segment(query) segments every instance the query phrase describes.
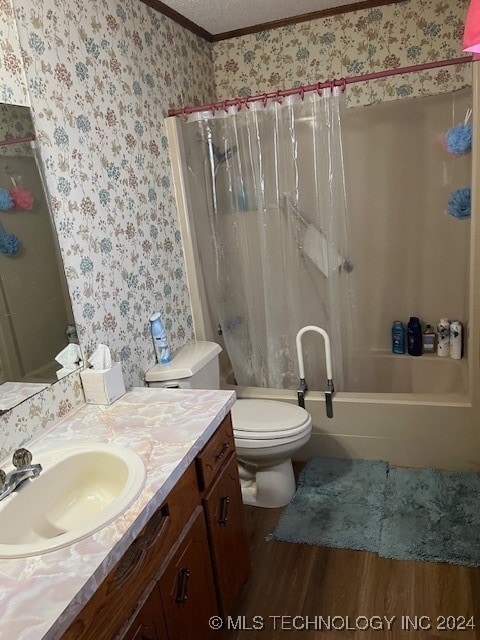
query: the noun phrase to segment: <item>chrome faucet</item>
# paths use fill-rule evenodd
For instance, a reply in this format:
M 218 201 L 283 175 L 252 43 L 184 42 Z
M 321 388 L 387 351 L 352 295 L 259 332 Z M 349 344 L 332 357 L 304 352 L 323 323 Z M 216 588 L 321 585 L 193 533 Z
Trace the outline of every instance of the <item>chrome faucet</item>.
M 32 464 L 32 456 L 31 452 L 24 448 L 20 448 L 15 451 L 13 455 L 12 462 L 16 468 L 7 474 L 0 468 L 0 501 L 2 500 L 15 490 L 21 484 L 28 479 L 37 477 L 42 470 L 41 464 Z

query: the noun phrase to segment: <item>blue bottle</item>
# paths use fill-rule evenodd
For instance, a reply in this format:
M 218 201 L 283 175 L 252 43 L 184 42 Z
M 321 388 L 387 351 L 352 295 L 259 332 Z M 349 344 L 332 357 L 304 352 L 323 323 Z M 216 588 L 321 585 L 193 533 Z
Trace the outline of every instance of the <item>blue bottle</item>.
M 392 327 L 392 353 L 397 354 L 405 354 L 405 329 L 401 321 L 394 321 Z
M 156 313 L 150 317 L 151 331 L 157 362 L 161 364 L 168 364 L 172 359 L 170 355 L 166 333 L 160 317 L 160 313 Z
M 418 317 L 411 317 L 407 326 L 408 340 L 408 354 L 414 356 L 420 356 L 422 352 L 422 330 L 420 322 Z

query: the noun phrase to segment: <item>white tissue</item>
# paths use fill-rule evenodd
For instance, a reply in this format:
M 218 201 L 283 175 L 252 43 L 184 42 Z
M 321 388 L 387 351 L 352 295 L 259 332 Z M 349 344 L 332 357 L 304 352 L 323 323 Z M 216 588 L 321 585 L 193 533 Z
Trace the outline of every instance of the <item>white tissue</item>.
M 79 365 L 81 363 L 82 357 L 81 351 L 79 345 L 74 343 L 70 343 L 60 352 L 56 355 L 55 360 L 65 369 L 70 369 L 68 370 L 76 369 Z
M 109 347 L 103 344 L 99 344 L 97 348 L 90 357 L 89 360 L 90 365 L 92 366 L 94 370 L 104 370 L 112 368 L 112 361 L 110 352 Z

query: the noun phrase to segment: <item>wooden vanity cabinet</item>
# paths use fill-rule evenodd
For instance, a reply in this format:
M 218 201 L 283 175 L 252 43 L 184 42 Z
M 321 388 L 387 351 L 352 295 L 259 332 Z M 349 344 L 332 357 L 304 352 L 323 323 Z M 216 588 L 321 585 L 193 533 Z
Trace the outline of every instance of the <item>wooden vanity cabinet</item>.
M 127 628 L 121 635 L 121 640 L 168 640 L 166 625 L 163 613 L 162 601 L 158 590 L 154 588 L 147 600 L 140 610 L 128 624 Z
M 246 535 L 231 420 L 228 415 L 194 462 L 188 468 L 159 508 L 64 634 L 61 640 L 207 640 L 219 634 L 209 628 L 208 621 L 211 616 L 231 613 L 234 602 L 250 571 L 250 560 Z
M 169 640 L 183 640 L 190 638 L 197 640 L 208 640 L 213 636 L 213 632 L 207 623 L 212 616 L 218 615 L 218 608 L 216 599 L 210 552 L 204 516 L 202 508 L 198 506 L 180 542 L 162 574 L 158 582 L 168 634 Z
M 206 494 L 203 501 L 211 545 L 213 565 L 216 580 L 217 594 L 221 614 L 225 616 L 232 613 L 235 601 L 242 587 L 247 581 L 250 571 L 250 553 L 244 524 L 243 505 L 239 481 L 236 455 L 232 454 L 213 484 Z

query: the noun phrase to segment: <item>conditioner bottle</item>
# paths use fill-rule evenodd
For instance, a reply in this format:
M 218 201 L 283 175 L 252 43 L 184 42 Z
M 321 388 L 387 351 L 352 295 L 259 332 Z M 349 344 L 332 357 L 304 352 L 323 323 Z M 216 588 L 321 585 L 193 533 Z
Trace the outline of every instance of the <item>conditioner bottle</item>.
M 450 322 L 446 317 L 440 320 L 438 327 L 437 356 L 450 356 Z
M 462 327 L 461 323 L 457 320 L 453 320 L 450 325 L 450 357 L 454 359 L 461 359 L 462 355 Z

